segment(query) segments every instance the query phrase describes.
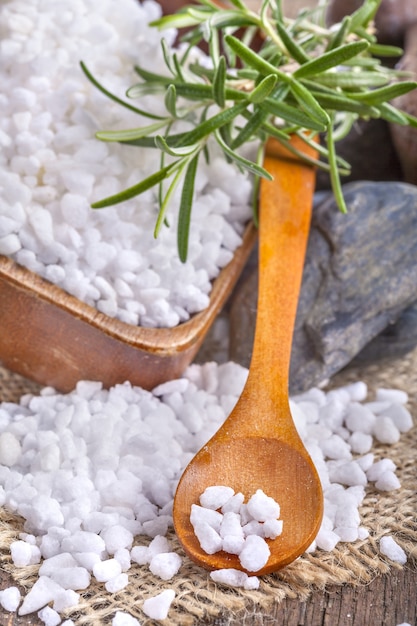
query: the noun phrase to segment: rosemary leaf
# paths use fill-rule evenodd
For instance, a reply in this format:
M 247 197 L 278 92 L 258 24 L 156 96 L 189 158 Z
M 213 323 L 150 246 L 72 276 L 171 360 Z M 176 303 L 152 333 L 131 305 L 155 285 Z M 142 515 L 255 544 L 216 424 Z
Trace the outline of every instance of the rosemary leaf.
M 213 96 L 215 101 L 220 108 L 224 108 L 226 99 L 226 87 L 225 83 L 226 75 L 226 61 L 224 56 L 221 56 L 218 63 L 213 79 Z
M 243 168 L 251 173 L 268 180 L 272 180 L 272 176 L 267 172 L 267 170 L 258 164 L 251 161 L 242 156 L 237 153 L 224 142 L 219 131 L 216 131 L 215 134 L 216 139 L 223 150 L 229 157 Z
M 344 63 L 344 62 L 357 56 L 369 48 L 369 44 L 366 42 L 353 42 L 331 50 L 301 66 L 293 73 L 293 77 L 299 79 L 323 73 Z
M 187 261 L 191 213 L 194 191 L 198 160 L 199 155 L 197 154 L 189 163 L 185 174 L 182 191 L 179 212 L 178 223 L 177 240 L 179 256 L 182 262 Z
M 382 103 L 387 102 L 397 97 L 405 94 L 413 90 L 417 87 L 417 82 L 411 81 L 402 81 L 404 82 L 397 83 L 380 88 L 365 92 L 357 93 L 351 93 L 350 97 L 370 105 L 378 105 Z
M 116 204 L 121 203 L 134 197 L 142 193 L 155 186 L 170 175 L 175 169 L 172 164 L 162 168 L 157 172 L 151 175 L 137 184 L 119 193 L 102 200 L 95 202 L 90 206 L 94 209 L 99 209 L 115 205 Z

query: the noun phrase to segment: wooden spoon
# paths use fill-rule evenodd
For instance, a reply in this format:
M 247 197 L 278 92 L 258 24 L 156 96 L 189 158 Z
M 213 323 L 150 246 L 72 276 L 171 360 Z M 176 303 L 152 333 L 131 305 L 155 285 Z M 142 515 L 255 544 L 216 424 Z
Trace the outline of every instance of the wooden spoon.
M 289 407 L 288 384 L 292 338 L 309 229 L 315 178 L 315 170 L 274 142 L 269 142 L 264 166 L 275 177 L 273 182 L 262 181 L 260 191 L 259 261 L 259 287 L 257 317 L 252 358 L 247 382 L 235 408 L 219 430 L 191 461 L 180 480 L 175 496 L 173 514 L 176 533 L 186 552 L 196 563 L 209 569 L 234 568 L 242 570 L 238 557 L 222 551 L 209 556 L 201 547 L 190 522 L 191 505 L 199 502 L 199 497 L 207 486 L 224 485 L 244 494 L 246 501 L 260 488 L 280 504 L 283 533 L 270 543 L 271 556 L 266 566 L 254 574 L 262 575 L 283 567 L 298 557 L 313 541 L 321 523 L 323 508 L 322 490 L 318 474 L 295 428 Z M 293 139 L 297 148 L 315 157 L 314 151 L 298 138 Z

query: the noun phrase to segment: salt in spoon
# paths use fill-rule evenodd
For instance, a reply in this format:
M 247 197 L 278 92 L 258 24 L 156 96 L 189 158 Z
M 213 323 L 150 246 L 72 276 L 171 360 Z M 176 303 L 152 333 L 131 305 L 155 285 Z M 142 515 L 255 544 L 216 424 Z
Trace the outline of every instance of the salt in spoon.
M 259 282 L 257 316 L 253 352 L 247 381 L 235 408 L 219 430 L 189 463 L 179 482 L 174 501 L 173 515 L 175 531 L 185 551 L 194 562 L 209 569 L 234 568 L 244 570 L 237 556 L 222 551 L 209 555 L 201 548 L 190 521 L 191 505 L 199 503 L 200 494 L 209 486 L 224 485 L 244 494 L 246 502 L 259 488 L 280 503 L 283 533 L 269 543 L 271 554 L 267 564 L 254 574 L 261 575 L 280 569 L 293 561 L 311 545 L 320 527 L 323 511 L 323 498 L 320 480 L 315 467 L 296 430 L 289 408 L 288 384 L 292 339 L 310 223 L 315 174 L 314 168 L 300 160 L 277 143 L 269 140 L 264 163 L 265 167 L 274 177 L 273 181 L 262 180 L 260 189 L 259 250 Z M 312 157 L 316 151 L 296 137 L 292 144 Z

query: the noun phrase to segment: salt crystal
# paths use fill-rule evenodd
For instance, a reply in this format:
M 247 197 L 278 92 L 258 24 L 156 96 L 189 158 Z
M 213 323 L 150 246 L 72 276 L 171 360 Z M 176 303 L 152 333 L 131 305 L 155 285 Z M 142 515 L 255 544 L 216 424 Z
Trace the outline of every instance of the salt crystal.
M 16 234 L 12 233 L 0 238 L 0 254 L 8 256 L 15 254 L 21 249 L 22 245 L 19 237 Z
M 368 434 L 373 434 L 373 431 L 376 419 L 374 414 L 367 407 L 356 402 L 354 402 L 349 407 L 346 414 L 345 421 L 347 428 L 353 432 L 359 431 Z
M 403 565 L 407 562 L 407 558 L 406 554 L 399 544 L 395 540 L 392 536 L 383 536 L 380 540 L 380 550 L 383 555 L 388 557 L 391 560 L 398 563 Z
M 41 621 L 44 622 L 45 626 L 58 626 L 61 622 L 61 618 L 59 614 L 55 610 L 48 606 L 46 606 L 38 612 L 38 616 Z
M 63 613 L 66 609 L 75 607 L 79 604 L 80 594 L 70 588 L 56 594 L 54 600 L 53 605 L 53 609 L 59 613 Z
M 182 563 L 181 557 L 177 553 L 171 552 L 154 555 L 149 564 L 149 568 L 152 573 L 163 580 L 169 580 L 178 573 Z
M 388 401 L 393 403 L 406 404 L 408 401 L 408 395 L 405 391 L 397 389 L 378 388 L 376 391 L 376 401 L 382 401 L 380 402 Z
M 87 589 L 90 585 L 91 575 L 85 568 L 77 566 L 73 567 L 63 568 L 50 574 L 51 579 L 58 583 L 63 589 L 70 589 L 75 591 Z
M 367 476 L 369 480 L 373 482 L 378 480 L 386 471 L 395 471 L 396 467 L 395 463 L 389 458 L 384 458 L 372 464 L 366 471 Z
M 127 529 L 120 525 L 116 525 L 105 529 L 99 534 L 103 539 L 105 543 L 106 549 L 109 554 L 114 554 L 118 550 L 122 548 L 131 548 L 133 541 L 133 534 Z
M 388 470 L 383 472 L 376 481 L 375 484 L 376 489 L 383 491 L 392 491 L 400 488 L 401 484 L 397 476 L 393 471 Z
M 161 535 L 156 535 L 158 536 L 154 537 L 147 548 L 150 559 L 158 554 L 170 552 L 170 545 L 167 538 Z M 135 548 L 132 549 L 135 550 Z
M 373 439 L 371 435 L 360 432 L 353 432 L 348 441 L 353 453 L 364 454 L 368 452 L 372 447 Z
M 192 525 L 195 533 L 203 550 L 208 554 L 214 554 L 222 549 L 222 539 L 217 531 L 211 526 L 207 522 L 199 521 Z
M 340 540 L 340 538 L 338 534 L 331 530 L 327 530 L 321 528 L 318 533 L 315 540 L 318 547 L 325 551 L 331 552 Z
M 116 593 L 120 591 L 125 588 L 128 584 L 129 580 L 128 581 L 128 576 L 126 573 L 122 573 L 105 582 L 105 586 L 106 590 L 110 593 Z
M 198 505 L 192 504 L 190 519 L 193 526 L 197 524 L 204 523 L 212 527 L 215 531 L 219 531 L 223 519 L 223 515 L 216 511 L 202 507 Z
M 258 571 L 267 564 L 270 554 L 269 546 L 263 538 L 256 535 L 251 535 L 246 538 L 244 546 L 239 556 L 239 560 L 243 568 L 248 571 L 254 572 Z
M 221 513 L 225 514 L 229 512 L 239 513 L 242 505 L 244 501 L 244 494 L 240 492 L 234 495 L 227 501 L 225 503 L 221 508 Z
M 248 510 L 254 519 L 258 521 L 264 522 L 270 519 L 275 519 L 279 517 L 280 513 L 280 509 L 279 505 L 272 497 L 268 496 L 259 488 L 254 495 L 249 500 L 247 504 Z
M 102 582 L 106 582 L 122 573 L 121 566 L 119 562 L 116 559 L 112 558 L 106 560 L 97 562 L 93 567 L 93 574 L 97 581 Z
M 0 604 L 4 610 L 11 612 L 15 612 L 17 609 L 21 601 L 21 594 L 19 589 L 14 586 L 10 586 L 0 591 Z
M 282 534 L 283 526 L 283 520 L 278 520 L 269 519 L 271 520 L 266 520 L 263 526 L 263 534 L 266 539 L 274 539 Z
M 411 429 L 413 425 L 413 421 L 410 413 L 403 405 L 399 404 L 390 404 L 386 409 L 381 412 L 383 416 L 389 417 L 392 421 L 398 430 L 402 433 L 407 432 Z
M 140 626 L 140 622 L 135 618 L 129 614 L 125 612 L 121 611 L 116 611 L 116 612 L 112 620 L 112 626 Z
M 134 546 L 131 551 L 131 557 L 132 561 L 140 565 L 143 565 L 149 563 L 152 557 L 150 555 L 148 547 L 144 546 Z
M 210 572 L 210 577 L 214 582 L 222 584 L 233 587 L 239 587 L 243 588 L 247 582 L 248 578 L 249 578 L 247 573 L 233 568 L 223 568 L 225 569 L 220 569 Z
M 47 605 L 49 602 L 54 601 L 55 597 L 63 591 L 62 587 L 46 576 L 40 576 L 36 581 L 23 600 L 23 602 L 18 611 L 19 616 L 28 615 L 28 614 L 37 611 Z
M 240 537 L 235 535 L 225 535 L 222 539 L 222 550 L 230 554 L 239 555 L 244 547 L 245 540 L 244 536 Z
M 381 443 L 389 444 L 393 444 L 398 442 L 400 438 L 400 431 L 396 426 L 391 418 L 386 416 L 380 415 L 382 416 L 378 416 L 374 425 L 373 433 L 376 439 Z
M 10 547 L 11 555 L 13 562 L 16 567 L 24 567 L 28 565 L 32 564 L 33 552 L 33 547 L 28 543 L 22 540 L 18 540 L 11 543 Z
M 174 590 L 170 589 L 166 589 L 158 594 L 145 600 L 142 607 L 143 612 L 152 619 L 159 620 L 163 620 L 167 618 L 170 607 L 176 595 Z
M 239 513 L 229 512 L 224 515 L 220 528 L 220 536 L 223 538 L 229 535 L 232 535 L 243 538 L 243 532 L 241 524 L 241 519 Z

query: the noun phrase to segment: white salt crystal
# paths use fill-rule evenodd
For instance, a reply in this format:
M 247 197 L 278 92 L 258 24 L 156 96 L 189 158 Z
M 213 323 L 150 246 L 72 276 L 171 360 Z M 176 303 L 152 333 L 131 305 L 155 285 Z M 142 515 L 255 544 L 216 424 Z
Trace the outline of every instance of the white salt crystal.
M 365 406 L 355 402 L 348 407 L 345 419 L 345 423 L 348 429 L 354 432 L 359 431 L 368 434 L 373 434 L 374 425 L 376 420 L 375 416 L 372 411 Z
M 357 382 L 346 385 L 340 388 L 345 391 L 349 394 L 350 399 L 355 402 L 360 402 L 366 399 L 368 391 L 367 385 L 362 381 L 357 381 Z
M 170 552 L 170 545 L 167 538 L 161 535 L 157 535 L 157 536 L 153 538 L 148 547 L 148 554 L 150 559 L 158 554 Z
M 340 483 L 349 486 L 360 485 L 365 486 L 367 483 L 367 476 L 360 466 L 356 461 L 349 461 L 333 466 L 329 466 L 329 474 L 331 481 Z
M 274 539 L 282 534 L 283 526 L 283 520 L 271 520 L 266 520 L 263 526 L 263 533 L 265 538 Z
M 401 404 L 390 404 L 386 409 L 381 412 L 384 416 L 388 417 L 392 420 L 394 424 L 401 433 L 407 432 L 412 428 L 413 424 L 412 416 L 408 410 Z
M 130 553 L 132 561 L 140 565 L 146 564 L 150 562 L 151 558 L 149 550 L 147 546 L 134 546 Z
M 190 520 L 192 525 L 195 526 L 196 524 L 205 523 L 210 526 L 216 531 L 219 531 L 223 519 L 223 515 L 217 511 L 205 508 L 198 505 L 193 504 L 191 510 Z
M 358 528 L 338 526 L 334 528 L 334 533 L 339 536 L 341 542 L 353 542 L 357 540 L 359 535 Z
M 269 519 L 275 519 L 279 517 L 280 513 L 280 506 L 272 497 L 268 496 L 259 488 L 254 495 L 249 500 L 247 504 L 248 511 L 255 520 L 263 522 L 267 521 Z
M 239 513 L 229 512 L 224 514 L 220 529 L 220 536 L 223 538 L 230 535 L 243 538 L 243 532 L 241 524 L 241 519 Z
M 384 458 L 374 463 L 367 469 L 366 473 L 369 480 L 373 482 L 378 480 L 384 472 L 389 471 L 395 471 L 396 467 L 395 463 L 389 458 Z
M 42 563 L 39 569 L 39 574 L 42 575 L 49 576 L 57 571 L 61 570 L 63 568 L 75 567 L 79 564 L 76 559 L 71 553 L 67 552 L 62 552 L 58 554 L 49 558 L 45 558 Z
M 128 584 L 129 580 L 128 581 L 128 576 L 126 573 L 122 573 L 105 582 L 105 586 L 106 590 L 110 593 L 116 593 L 120 591 L 125 588 Z
M 388 401 L 393 403 L 406 404 L 408 401 L 408 395 L 405 391 L 397 389 L 378 388 L 376 391 L 376 400 L 381 402 Z
M 252 535 L 257 535 L 261 537 L 264 537 L 264 524 L 256 520 L 252 520 L 242 526 L 245 537 Z
M 207 508 L 216 510 L 221 508 L 234 494 L 233 488 L 226 486 L 211 486 L 207 487 L 200 497 L 200 502 L 201 506 Z
M 210 572 L 210 577 L 214 582 L 222 584 L 233 587 L 239 587 L 243 588 L 248 579 L 248 573 L 232 568 L 223 568 L 225 569 L 220 569 Z
M 122 568 L 122 571 L 126 571 L 130 569 L 131 563 L 130 551 L 126 548 L 121 548 L 117 550 L 116 550 L 114 554 L 114 558 L 119 562 Z
M 45 626 L 58 626 L 61 622 L 61 618 L 58 612 L 48 606 L 46 606 L 38 612 L 38 616 L 41 621 L 44 622 Z
M 168 580 L 178 573 L 182 563 L 181 557 L 177 553 L 171 552 L 154 555 L 149 564 L 149 568 L 152 573 L 163 580 Z
M 340 538 L 338 534 L 331 530 L 325 529 L 321 527 L 316 537 L 315 541 L 318 547 L 323 550 L 328 552 L 332 551 L 340 540 Z
M 56 594 L 53 604 L 53 609 L 59 613 L 61 613 L 67 609 L 77 606 L 79 603 L 80 595 L 75 591 L 71 589 L 68 589 Z
M 339 435 L 334 434 L 326 439 L 320 441 L 319 444 L 322 450 L 324 455 L 328 458 L 335 459 L 345 459 L 350 460 L 352 457 L 350 445 L 342 439 Z
M 59 569 L 51 573 L 50 578 L 60 585 L 64 590 L 70 589 L 74 591 L 87 589 L 90 585 L 91 575 L 84 567 L 73 566 L 75 567 L 70 567 Z
M 270 554 L 269 546 L 263 538 L 256 535 L 251 535 L 246 538 L 244 546 L 239 556 L 239 560 L 243 568 L 249 571 L 257 572 L 267 564 Z
M 404 564 L 407 562 L 407 558 L 406 554 L 399 544 L 395 540 L 392 536 L 383 536 L 380 540 L 380 550 L 383 555 L 386 556 L 391 560 L 400 564 Z
M 167 618 L 169 611 L 171 605 L 176 595 L 174 590 L 170 589 L 166 589 L 157 595 L 152 597 L 145 600 L 143 604 L 142 609 L 145 614 L 152 619 L 159 620 L 163 620 Z
M 232 496 L 221 508 L 221 513 L 225 514 L 229 512 L 239 513 L 242 505 L 244 501 L 244 494 L 240 492 Z
M 376 489 L 383 491 L 392 491 L 400 488 L 401 484 L 397 476 L 393 471 L 388 470 L 383 472 L 376 481 L 375 484 Z
M 19 462 L 22 452 L 22 448 L 19 441 L 13 433 L 6 431 L 0 434 L 0 464 L 8 467 L 12 467 L 14 465 Z
M 192 525 L 195 533 L 203 550 L 208 554 L 214 554 L 222 549 L 222 539 L 217 531 L 211 526 L 207 522 L 199 521 Z
M 359 454 L 364 454 L 368 452 L 372 447 L 373 439 L 371 435 L 360 432 L 354 432 L 349 438 L 348 442 L 353 452 Z
M 362 540 L 366 540 L 369 536 L 369 531 L 367 528 L 363 527 L 359 527 L 358 530 L 358 539 Z
M 93 574 L 97 581 L 102 582 L 106 582 L 122 573 L 121 566 L 119 562 L 116 559 L 112 558 L 106 560 L 97 562 L 93 567 Z
M 381 443 L 389 444 L 393 444 L 398 442 L 400 438 L 400 432 L 390 417 L 382 416 L 382 415 L 377 417 L 375 424 L 374 423 L 373 433 L 376 439 Z
M 23 567 L 28 565 L 31 563 L 32 555 L 32 546 L 24 541 L 19 540 L 12 543 L 10 547 L 11 555 L 13 562 L 16 567 Z
M 131 548 L 133 541 L 133 534 L 127 529 L 120 525 L 115 525 L 103 530 L 100 534 L 103 539 L 105 543 L 106 549 L 109 554 L 114 554 L 118 550 L 122 548 Z
M 135 618 L 129 614 L 125 612 L 121 611 L 116 611 L 115 615 L 112 620 L 112 626 L 140 626 L 140 622 Z
M 245 540 L 244 536 L 240 537 L 235 535 L 225 535 L 222 539 L 222 550 L 230 554 L 239 555 L 244 547 Z
M 11 612 L 15 612 L 17 609 L 21 601 L 21 594 L 19 589 L 14 586 L 10 586 L 0 591 L 0 604 L 4 610 Z
M 24 598 L 23 602 L 18 611 L 19 616 L 28 615 L 28 614 L 37 611 L 47 605 L 49 602 L 54 601 L 55 597 L 63 591 L 62 587 L 46 576 L 40 576 L 35 582 L 31 589 Z
M 19 236 L 16 234 L 12 233 L 0 238 L 0 254 L 8 256 L 15 254 L 22 248 L 22 245 Z

